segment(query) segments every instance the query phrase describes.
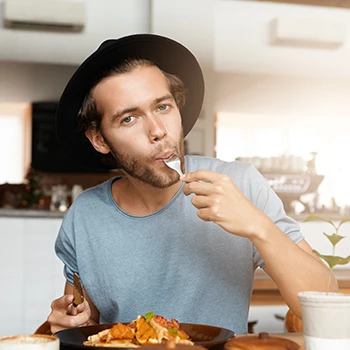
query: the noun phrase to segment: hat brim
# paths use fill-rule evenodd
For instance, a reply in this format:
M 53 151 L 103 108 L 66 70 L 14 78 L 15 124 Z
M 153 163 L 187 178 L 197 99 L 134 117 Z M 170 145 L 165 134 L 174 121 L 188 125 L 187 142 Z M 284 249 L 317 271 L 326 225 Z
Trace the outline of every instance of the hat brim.
M 124 60 L 130 58 L 140 58 L 147 59 L 155 63 L 161 70 L 179 77 L 184 83 L 188 91 L 186 103 L 181 112 L 184 135 L 187 135 L 195 123 L 201 111 L 204 95 L 204 79 L 199 63 L 190 51 L 178 42 L 162 36 L 150 34 L 140 34 L 124 37 L 116 40 L 112 39 L 106 41 L 80 65 L 69 81 L 60 99 L 56 115 L 56 130 L 58 141 L 65 152 L 74 160 L 88 169 L 106 171 L 117 167 L 116 162 L 111 162 L 111 158 L 96 151 L 84 135 L 77 131 L 76 118 L 86 95 L 91 89 L 104 75 L 108 71 Z

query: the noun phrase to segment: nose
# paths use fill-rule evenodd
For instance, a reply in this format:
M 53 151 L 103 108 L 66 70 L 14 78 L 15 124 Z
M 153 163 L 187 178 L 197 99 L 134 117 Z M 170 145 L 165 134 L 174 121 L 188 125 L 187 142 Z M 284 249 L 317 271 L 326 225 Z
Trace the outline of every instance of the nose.
M 161 117 L 153 115 L 151 115 L 147 118 L 148 120 L 149 136 L 152 142 L 156 142 L 164 138 L 164 137 L 167 133 L 165 126 L 161 119 Z

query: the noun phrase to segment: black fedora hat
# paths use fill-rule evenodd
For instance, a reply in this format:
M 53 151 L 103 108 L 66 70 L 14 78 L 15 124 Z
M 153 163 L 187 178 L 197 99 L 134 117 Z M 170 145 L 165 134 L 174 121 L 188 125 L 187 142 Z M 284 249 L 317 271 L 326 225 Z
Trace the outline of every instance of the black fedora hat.
M 89 56 L 78 68 L 69 81 L 61 96 L 56 114 L 56 130 L 58 141 L 63 150 L 74 160 L 88 169 L 100 170 L 102 171 L 117 168 L 117 164 L 110 155 L 104 155 L 96 151 L 84 135 L 77 130 L 76 118 L 85 97 L 94 85 L 102 79 L 108 71 L 126 59 L 133 58 L 143 58 L 154 62 L 161 70 L 178 76 L 184 83 L 188 91 L 186 103 L 181 112 L 183 129 L 185 137 L 195 123 L 201 110 L 204 96 L 204 81 L 201 69 L 196 59 L 190 51 L 178 42 L 162 36 L 151 34 L 137 34 L 115 39 L 110 39 L 103 42 L 96 51 Z

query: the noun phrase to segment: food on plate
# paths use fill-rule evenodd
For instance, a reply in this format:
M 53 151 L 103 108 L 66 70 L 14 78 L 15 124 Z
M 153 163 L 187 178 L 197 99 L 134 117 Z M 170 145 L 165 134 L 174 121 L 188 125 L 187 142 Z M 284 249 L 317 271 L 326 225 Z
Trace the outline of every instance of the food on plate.
M 143 345 L 146 344 L 154 344 L 158 343 L 158 337 L 156 331 L 146 319 L 144 316 L 139 316 L 137 320 L 136 321 L 135 333 L 135 337 L 139 344 Z
M 121 323 L 115 324 L 112 328 L 106 329 L 96 334 L 90 335 L 84 343 L 87 346 L 112 347 L 128 347 L 133 348 L 149 344 L 162 344 L 169 340 L 177 344 L 194 345 L 187 334 L 181 329 L 178 321 L 174 319 L 170 321 L 162 316 L 156 315 L 152 312 L 148 312 L 144 316 L 140 315 L 134 320 L 128 324 Z

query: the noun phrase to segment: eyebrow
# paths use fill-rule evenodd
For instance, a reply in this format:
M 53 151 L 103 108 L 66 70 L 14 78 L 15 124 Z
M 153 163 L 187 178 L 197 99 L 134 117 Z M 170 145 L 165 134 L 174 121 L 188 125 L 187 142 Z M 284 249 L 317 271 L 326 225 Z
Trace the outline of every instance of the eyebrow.
M 174 99 L 172 95 L 170 94 L 166 94 L 168 95 L 165 95 L 154 100 L 155 105 L 156 104 L 160 102 L 165 100 L 172 99 L 172 100 Z
M 131 107 L 122 110 L 116 111 L 112 116 L 112 121 L 114 121 L 122 116 L 122 115 L 134 112 L 140 109 L 138 108 L 140 107 Z M 171 94 L 167 94 L 165 95 L 155 99 L 152 103 L 153 104 L 157 104 L 162 101 L 170 99 L 174 99 L 172 95 Z

